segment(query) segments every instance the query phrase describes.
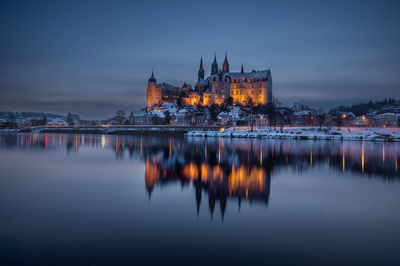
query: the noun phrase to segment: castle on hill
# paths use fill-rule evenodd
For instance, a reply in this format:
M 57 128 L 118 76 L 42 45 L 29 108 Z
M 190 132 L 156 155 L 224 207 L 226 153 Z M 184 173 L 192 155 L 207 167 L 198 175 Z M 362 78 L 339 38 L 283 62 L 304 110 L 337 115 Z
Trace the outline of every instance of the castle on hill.
M 211 66 L 211 73 L 209 77 L 205 78 L 202 57 L 200 60 L 200 66 L 198 72 L 198 80 L 194 88 L 189 84 L 184 83 L 181 88 L 165 83 L 157 83 L 153 73 L 148 81 L 147 94 L 147 107 L 149 108 L 155 105 L 166 103 L 173 103 L 180 102 L 184 105 L 189 106 L 197 105 L 210 106 L 214 104 L 220 105 L 224 104 L 235 105 L 266 105 L 272 101 L 272 79 L 270 69 L 258 71 L 254 70 L 250 72 L 244 72 L 243 63 L 240 72 L 230 72 L 227 55 L 225 52 L 225 57 L 221 71 L 218 67 L 216 56 L 214 54 L 214 60 Z

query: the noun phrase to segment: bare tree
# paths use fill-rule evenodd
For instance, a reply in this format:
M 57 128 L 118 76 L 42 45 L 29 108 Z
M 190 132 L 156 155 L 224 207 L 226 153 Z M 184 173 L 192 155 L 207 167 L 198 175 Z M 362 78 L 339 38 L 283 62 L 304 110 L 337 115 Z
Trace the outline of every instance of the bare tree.
M 118 110 L 116 113 L 115 117 L 113 119 L 116 123 L 120 125 L 124 123 L 126 119 L 126 114 L 124 110 Z
M 326 114 L 323 108 L 319 108 L 317 112 L 317 117 L 319 125 L 319 128 L 321 131 L 323 123 L 325 122 L 325 118 Z

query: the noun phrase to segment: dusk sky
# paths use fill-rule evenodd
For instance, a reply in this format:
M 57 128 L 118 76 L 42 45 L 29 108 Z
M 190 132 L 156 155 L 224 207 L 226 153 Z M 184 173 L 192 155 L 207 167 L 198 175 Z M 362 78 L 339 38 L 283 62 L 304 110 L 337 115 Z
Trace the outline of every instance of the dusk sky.
M 138 110 L 146 105 L 146 86 L 153 67 L 157 82 L 166 82 L 179 86 L 186 82 L 195 85 L 200 59 L 202 55 L 206 74 L 210 74 L 212 58 L 216 51 L 219 67 L 227 50 L 231 71 L 239 71 L 242 61 L 246 72 L 271 68 L 273 83 L 273 95 L 284 104 L 290 104 L 296 101 L 327 108 L 340 104 L 391 97 L 400 98 L 400 1 L 170 1 L 2 1 L 0 11 L 0 110 L 19 111 L 39 111 L 65 114 L 69 112 L 78 113 L 84 119 L 111 117 L 117 109 Z

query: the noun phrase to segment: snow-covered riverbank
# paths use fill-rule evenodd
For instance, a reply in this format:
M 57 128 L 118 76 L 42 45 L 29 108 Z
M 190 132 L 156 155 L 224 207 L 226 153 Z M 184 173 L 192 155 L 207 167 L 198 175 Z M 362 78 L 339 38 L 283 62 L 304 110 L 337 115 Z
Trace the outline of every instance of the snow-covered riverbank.
M 336 128 L 322 128 L 322 131 L 317 128 L 282 128 L 284 129 L 262 128 L 256 129 L 252 131 L 248 128 L 233 127 L 222 131 L 191 131 L 185 134 L 185 136 L 192 137 L 229 137 L 252 138 L 286 139 L 304 139 L 327 140 L 355 140 L 378 141 L 393 141 L 400 142 L 400 128 L 343 128 L 340 130 Z

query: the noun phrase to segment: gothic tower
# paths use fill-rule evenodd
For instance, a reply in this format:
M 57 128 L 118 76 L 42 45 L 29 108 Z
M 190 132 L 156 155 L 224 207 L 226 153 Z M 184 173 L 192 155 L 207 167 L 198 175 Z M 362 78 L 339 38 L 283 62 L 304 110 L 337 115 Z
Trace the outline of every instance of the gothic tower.
M 243 63 L 241 66 L 241 72 L 243 75 L 244 72 Z
M 202 58 L 201 58 L 199 71 L 198 72 L 198 81 L 203 80 L 204 80 L 204 71 Z
M 211 70 L 212 68 L 211 74 L 216 74 L 218 71 L 218 65 L 216 59 L 216 53 L 214 56 L 214 62 L 212 64 Z
M 227 57 L 227 53 L 225 51 L 225 57 L 222 70 L 223 73 L 229 73 L 229 65 Z
M 147 96 L 147 106 L 148 108 L 160 102 L 162 97 L 160 88 L 157 88 L 156 79 L 154 78 L 154 74 L 152 70 L 152 74 L 149 80 L 148 79 Z

